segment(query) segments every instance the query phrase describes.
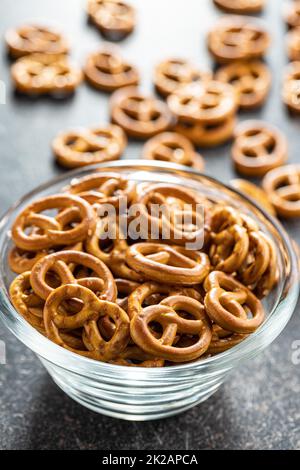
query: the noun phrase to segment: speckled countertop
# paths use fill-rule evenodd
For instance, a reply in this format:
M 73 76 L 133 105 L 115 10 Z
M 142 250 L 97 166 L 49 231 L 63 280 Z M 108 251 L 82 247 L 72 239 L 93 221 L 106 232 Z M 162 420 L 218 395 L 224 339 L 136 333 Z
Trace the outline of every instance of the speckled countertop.
M 98 415 L 80 406 L 58 389 L 33 353 L 0 326 L 0 339 L 6 343 L 7 365 L 0 365 L 0 449 L 260 449 L 300 449 L 300 365 L 293 365 L 291 358 L 293 341 L 300 339 L 299 306 L 291 321 L 276 342 L 257 358 L 233 373 L 225 385 L 206 402 L 180 415 L 166 420 L 143 423 L 126 422 Z M 83 84 L 74 97 L 57 103 L 47 98 L 34 101 L 14 94 L 9 79 L 9 65 L 1 39 L 0 62 L 0 77 L 7 85 L 6 105 L 0 105 L 0 206 L 2 212 L 20 196 L 38 184 L 61 172 L 53 163 L 49 143 L 58 131 L 80 125 L 89 125 L 108 120 L 107 97 Z M 204 67 L 211 65 L 204 41 L 206 31 L 220 14 L 210 0 L 130 0 L 138 9 L 139 22 L 136 32 L 121 44 L 125 56 L 141 68 L 144 89 L 150 88 L 153 65 L 165 57 L 178 56 L 188 57 Z M 86 54 L 104 41 L 98 32 L 87 23 L 84 9 L 86 0 L 24 0 L 16 2 L 2 0 L 0 4 L 0 39 L 7 28 L 31 20 L 43 20 L 62 28 L 71 38 L 75 59 L 82 63 Z M 288 136 L 290 147 L 290 160 L 299 162 L 300 120 L 288 116 L 280 100 L 280 87 L 282 67 L 286 61 L 283 42 L 285 28 L 281 17 L 283 1 L 269 0 L 264 14 L 273 35 L 273 45 L 267 59 L 272 68 L 273 89 L 267 103 L 260 111 L 241 115 L 241 119 L 252 117 L 263 118 L 279 126 Z M 226 181 L 233 176 L 229 155 L 230 145 L 204 152 L 207 173 Z M 129 145 L 125 157 L 137 158 L 142 145 L 135 143 Z M 290 222 L 287 227 L 292 235 L 300 242 L 300 222 Z

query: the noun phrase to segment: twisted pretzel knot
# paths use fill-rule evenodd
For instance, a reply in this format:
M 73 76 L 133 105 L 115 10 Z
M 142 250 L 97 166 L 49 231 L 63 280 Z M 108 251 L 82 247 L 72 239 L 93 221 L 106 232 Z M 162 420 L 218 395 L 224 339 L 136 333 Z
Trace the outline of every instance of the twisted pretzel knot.
M 201 84 L 194 83 L 181 87 L 167 98 L 168 104 L 172 112 L 181 119 L 192 121 L 194 120 L 203 123 L 217 123 L 234 114 L 236 110 L 237 104 L 236 95 L 234 89 L 229 85 L 225 83 L 210 80 Z
M 285 166 L 274 169 L 265 175 L 263 182 L 263 188 L 267 193 L 271 203 L 273 204 L 278 214 L 283 217 L 296 217 L 300 216 L 300 165 L 287 165 Z
M 158 305 L 146 307 L 139 314 L 135 315 L 131 321 L 130 328 L 131 335 L 137 345 L 149 354 L 156 355 L 172 362 L 184 362 L 196 359 L 205 353 L 211 340 L 212 331 L 210 322 L 201 303 L 193 299 L 183 296 L 177 295 L 166 298 Z M 195 336 L 197 339 L 191 346 L 183 347 L 177 347 L 173 345 L 177 333 Z M 163 330 L 161 337 L 157 338 L 153 335 L 149 326 L 152 321 L 160 324 Z M 179 312 L 184 311 L 193 317 L 193 320 L 184 318 Z
M 172 58 L 159 63 L 156 67 L 154 73 L 154 83 L 157 90 L 162 96 L 167 96 L 177 90 L 180 86 L 196 82 L 201 82 L 211 80 L 212 76 L 211 72 L 205 72 L 197 70 L 191 63 L 183 59 Z
M 204 161 L 201 155 L 197 154 L 191 142 L 183 136 L 174 132 L 165 132 L 155 136 L 146 142 L 143 149 L 143 158 L 147 159 L 171 162 L 193 167 L 201 171 L 204 167 Z
M 217 71 L 216 75 L 216 79 L 222 81 L 222 82 L 231 84 L 237 92 L 239 105 L 241 109 L 251 109 L 260 105 L 264 102 L 271 87 L 271 75 L 268 68 L 264 63 L 257 61 L 252 61 L 248 62 L 236 62 L 224 66 Z
M 50 272 L 56 275 L 60 284 L 79 284 L 90 289 L 97 293 L 98 297 L 102 299 L 114 302 L 117 296 L 117 291 L 114 279 L 110 271 L 104 263 L 95 257 L 85 253 L 68 250 L 48 255 L 36 263 L 32 269 L 30 279 L 33 290 L 40 297 L 46 300 L 53 291 L 53 287 L 51 287 L 47 281 L 47 274 Z M 76 266 L 80 266 L 86 268 L 91 271 L 91 275 L 85 270 L 79 273 L 76 278 Z
M 100 127 L 88 129 L 84 128 L 59 134 L 54 140 L 52 144 L 53 151 L 56 156 L 58 162 L 62 165 L 68 168 L 74 168 L 92 164 L 115 160 L 119 158 L 123 151 L 126 145 L 126 137 L 120 126 L 110 125 L 106 127 Z
M 179 121 L 176 125 L 174 129 L 177 132 L 181 134 L 193 142 L 194 145 L 204 147 L 213 147 L 221 144 L 227 141 L 232 137 L 236 123 L 236 120 L 234 116 L 225 117 L 224 120 L 217 123 L 202 123 L 195 121 L 193 122 L 189 120 L 181 119 Z
M 71 65 L 68 59 L 65 55 L 51 54 L 32 54 L 20 58 L 11 68 L 11 74 L 17 89 L 24 93 L 34 93 L 38 94 L 49 93 L 72 93 L 82 80 L 82 74 L 80 70 Z
M 152 97 L 143 96 L 135 87 L 127 87 L 119 90 L 114 93 L 111 99 L 111 116 L 112 122 L 119 125 L 131 136 L 139 138 L 147 138 L 165 130 L 173 123 L 173 117 L 169 109 L 165 103 Z
M 45 197 L 32 203 L 21 212 L 16 219 L 12 227 L 12 238 L 18 248 L 25 250 L 32 251 L 42 250 L 61 245 L 71 245 L 81 241 L 86 238 L 88 234 L 93 232 L 96 223 L 94 210 L 87 202 L 82 199 L 72 195 L 63 195 L 59 194 Z M 54 209 L 67 209 L 63 216 L 54 218 L 47 215 L 41 214 L 41 212 Z M 72 221 L 79 220 L 75 227 L 66 225 L 66 215 Z M 32 232 L 28 233 L 25 230 L 33 226 Z M 34 230 L 35 226 L 39 230 Z M 70 211 L 70 205 L 73 209 Z
M 60 54 L 64 54 L 68 52 L 69 48 L 68 42 L 66 40 L 59 32 L 47 27 L 35 25 L 23 25 L 18 28 L 7 31 L 5 37 L 7 46 L 10 54 L 15 58 L 34 53 Z
M 298 0 L 285 5 L 286 12 L 285 10 L 285 18 L 286 22 L 290 28 L 300 27 L 300 1 Z
M 137 85 L 139 81 L 139 75 L 137 69 L 123 60 L 119 53 L 113 49 L 106 49 L 93 53 L 88 58 L 85 67 L 85 75 L 89 82 L 96 88 L 107 91 L 113 91 L 124 86 Z
M 204 300 L 206 311 L 211 320 L 221 327 L 228 331 L 243 334 L 251 333 L 257 329 L 264 320 L 264 311 L 262 305 L 253 293 L 242 284 L 226 274 L 220 271 L 214 271 L 205 279 L 204 287 L 207 293 Z M 247 317 L 251 314 L 251 318 Z
M 129 341 L 129 320 L 125 311 L 120 308 L 117 304 L 107 301 L 101 300 L 90 290 L 80 285 L 67 284 L 59 287 L 50 294 L 46 301 L 44 309 L 44 322 L 48 338 L 67 349 L 85 356 L 104 361 L 108 361 L 119 355 L 126 347 Z M 83 337 L 85 344 L 88 345 L 87 350 L 75 350 L 66 343 L 60 333 L 60 330 L 71 330 L 83 327 L 84 331 Z M 114 322 L 115 326 L 115 330 L 111 339 L 107 341 L 101 336 L 97 323 L 99 319 L 105 316 L 109 316 Z M 69 300 L 74 298 L 80 300 L 82 304 L 81 310 L 73 315 L 62 313 L 59 308 L 63 301 Z
M 121 0 L 89 0 L 88 5 L 88 12 L 91 19 L 93 21 L 103 34 L 109 37 L 113 37 L 118 39 L 130 33 L 134 29 L 135 23 L 135 11 L 132 6 Z
M 262 176 L 270 170 L 283 164 L 286 160 L 288 155 L 287 140 L 280 130 L 262 121 L 245 121 L 236 128 L 235 133 L 235 141 L 232 150 L 232 157 L 237 170 L 241 173 L 247 176 Z
M 210 32 L 208 36 L 208 46 L 210 51 L 216 60 L 222 63 L 245 59 L 246 60 L 262 57 L 269 45 L 270 41 L 270 37 L 262 23 L 250 17 L 233 16 L 227 16 L 222 18 Z
M 137 243 L 128 248 L 126 255 L 129 266 L 149 279 L 156 281 L 160 281 L 163 275 L 164 282 L 168 284 L 191 285 L 198 284 L 202 282 L 209 272 L 210 268 L 209 260 L 206 254 L 188 250 L 181 248 L 173 248 L 168 245 L 162 245 L 155 243 Z
M 214 0 L 214 3 L 220 8 L 228 12 L 240 14 L 254 13 L 259 12 L 262 10 L 265 4 L 265 0 Z
M 117 207 L 122 199 L 126 199 L 128 204 L 130 204 L 135 195 L 135 190 L 136 186 L 134 182 L 126 178 L 114 173 L 95 173 L 71 182 L 70 186 L 64 189 L 70 194 L 77 195 L 86 200 L 91 204 L 111 204 Z
M 300 113 L 300 86 L 299 82 L 300 70 L 300 62 L 296 61 L 289 64 L 286 70 L 284 79 L 282 97 L 284 102 L 292 112 Z

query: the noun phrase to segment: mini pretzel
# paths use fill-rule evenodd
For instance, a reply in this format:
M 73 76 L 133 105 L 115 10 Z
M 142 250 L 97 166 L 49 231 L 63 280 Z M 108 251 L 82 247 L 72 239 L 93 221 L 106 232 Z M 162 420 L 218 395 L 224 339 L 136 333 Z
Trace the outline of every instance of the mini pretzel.
M 50 272 L 55 273 L 61 284 L 68 284 L 77 283 L 97 292 L 99 298 L 111 301 L 115 301 L 117 294 L 115 282 L 111 273 L 103 262 L 91 255 L 81 252 L 68 250 L 48 255 L 35 264 L 31 272 L 30 281 L 34 292 L 42 298 L 46 300 L 54 289 L 47 283 L 46 275 Z M 85 272 L 83 274 L 84 277 L 75 277 L 74 272 L 74 267 L 70 270 L 70 263 L 77 265 L 82 266 L 91 270 L 92 274 L 87 276 Z
M 261 232 L 261 238 L 262 236 L 267 244 L 268 243 L 270 256 L 268 266 L 266 270 L 255 287 L 254 291 L 256 296 L 261 299 L 267 296 L 278 282 L 279 276 L 278 264 L 277 251 L 274 242 L 265 234 Z
M 78 197 L 71 195 L 63 195 L 59 194 L 45 197 L 32 203 L 21 212 L 16 219 L 12 227 L 12 238 L 16 245 L 23 250 L 34 251 L 46 249 L 54 246 L 65 245 L 71 245 L 82 240 L 95 229 L 95 214 L 92 207 L 85 201 Z M 79 217 L 80 221 L 74 227 L 64 230 L 55 218 L 44 215 L 39 213 L 47 210 L 69 208 L 72 206 L 78 210 Z M 37 227 L 41 229 L 42 233 L 34 232 L 26 233 L 27 227 Z
M 103 35 L 113 39 L 120 39 L 133 31 L 135 24 L 135 11 L 133 7 L 124 1 L 120 0 L 88 0 L 88 13 L 90 18 L 93 22 L 100 30 Z
M 299 61 L 300 59 L 300 27 L 296 27 L 287 33 L 286 37 L 287 47 L 287 51 L 288 57 L 290 61 Z
M 64 94 L 73 92 L 82 80 L 82 74 L 80 70 L 73 66 L 65 55 L 45 54 L 30 54 L 19 59 L 11 66 L 11 74 L 17 90 L 23 93 L 33 94 L 62 93 Z
M 201 283 L 208 273 L 210 269 L 210 265 L 208 257 L 203 253 L 187 250 L 180 248 L 175 249 L 167 245 L 162 245 L 155 243 L 137 243 L 128 248 L 126 256 L 129 266 L 149 279 L 159 282 L 163 278 L 164 282 L 168 284 L 191 285 Z M 166 256 L 162 263 L 150 256 L 157 253 Z
M 15 58 L 34 53 L 60 54 L 64 54 L 68 52 L 69 48 L 68 42 L 66 40 L 60 33 L 53 29 L 48 27 L 36 25 L 24 25 L 15 29 L 11 29 L 6 33 L 5 38 L 10 55 Z
M 83 286 L 69 284 L 71 285 L 63 285 L 54 290 L 47 299 L 44 309 L 44 320 L 47 337 L 59 345 L 67 349 L 85 356 L 104 361 L 110 360 L 121 353 L 127 346 L 129 339 L 129 320 L 127 315 L 117 304 L 99 299 L 93 292 Z M 75 350 L 66 343 L 60 333 L 60 330 L 81 328 L 82 326 L 90 346 L 92 350 Z M 113 336 L 109 341 L 105 341 L 102 337 L 98 328 L 97 321 L 103 316 L 108 316 L 113 319 L 115 326 L 115 331 Z M 83 304 L 80 311 L 72 315 L 66 315 L 60 312 L 59 307 L 62 302 L 74 298 L 79 299 Z
M 252 183 L 246 180 L 242 179 L 234 179 L 230 181 L 232 187 L 243 193 L 259 205 L 260 205 L 269 213 L 273 216 L 277 215 L 273 206 L 270 202 L 267 193 L 263 189 Z
M 265 53 L 270 43 L 270 37 L 263 24 L 259 20 L 244 16 L 226 15 L 217 22 L 215 26 L 210 32 L 208 36 L 208 46 L 210 51 L 216 60 L 221 63 L 225 63 L 240 60 L 248 60 L 262 57 Z
M 173 117 L 169 109 L 165 103 L 150 96 L 145 96 L 134 87 L 127 87 L 117 91 L 112 95 L 111 102 L 111 116 L 112 122 L 121 126 L 129 136 L 140 138 L 147 138 L 152 136 L 169 128 L 173 123 Z
M 299 82 L 300 72 L 300 61 L 296 61 L 290 63 L 287 68 L 285 74 L 283 88 L 282 97 L 285 104 L 291 111 L 296 113 L 300 113 L 300 86 Z
M 214 324 L 212 328 L 213 328 L 213 332 L 212 339 L 208 348 L 207 353 L 213 355 L 221 353 L 235 346 L 241 342 L 249 336 L 246 334 L 233 333 L 225 330 L 219 327 L 218 325 Z
M 227 12 L 231 13 L 244 14 L 248 14 L 260 12 L 264 8 L 265 0 L 214 0 L 214 2 L 218 7 Z
M 236 89 L 238 97 L 238 102 L 241 109 L 251 109 L 263 104 L 267 96 L 271 86 L 271 75 L 267 66 L 263 62 L 255 61 L 245 62 L 236 62 L 224 66 L 217 71 L 216 75 L 216 79 L 225 83 L 229 83 Z
M 212 76 L 211 72 L 205 72 L 199 71 L 189 62 L 183 59 L 173 58 L 159 63 L 156 67 L 154 73 L 154 84 L 157 91 L 164 97 L 176 91 L 180 86 L 196 82 L 201 83 L 205 81 L 211 80 Z
M 116 173 L 97 173 L 78 179 L 74 179 L 69 186 L 65 188 L 67 192 L 73 195 L 77 195 L 86 200 L 92 204 L 98 203 L 105 204 L 111 204 L 118 207 L 120 201 L 126 199 L 128 204 L 130 204 L 135 195 L 135 190 L 136 186 L 134 182 L 129 179 L 123 177 Z
M 250 290 L 230 276 L 220 271 L 215 271 L 209 274 L 205 281 L 204 286 L 207 293 L 204 300 L 205 309 L 211 320 L 226 330 L 233 332 L 244 334 L 251 333 L 257 329 L 264 320 L 264 310 L 262 304 Z M 248 314 L 251 314 L 251 318 L 248 318 Z
M 164 132 L 148 140 L 144 146 L 142 157 L 146 159 L 171 162 L 188 166 L 193 167 L 201 171 L 204 167 L 204 161 L 202 156 L 196 152 L 191 142 L 183 136 L 174 132 Z
M 158 305 L 146 307 L 139 314 L 135 315 L 131 321 L 130 328 L 131 335 L 137 345 L 146 352 L 173 362 L 187 362 L 198 358 L 205 353 L 211 341 L 212 331 L 210 322 L 201 303 L 193 299 L 183 296 L 178 295 L 166 298 Z M 173 345 L 174 340 L 177 333 L 192 335 L 198 338 L 195 343 L 187 347 L 177 347 Z M 150 330 L 149 325 L 153 321 L 158 323 L 162 326 L 163 330 L 161 338 L 156 338 Z M 179 314 L 182 311 L 186 312 L 193 317 L 193 320 L 186 319 Z
M 100 163 L 118 159 L 124 150 L 126 143 L 126 137 L 122 129 L 118 126 L 112 125 L 88 129 L 84 128 L 72 131 L 64 132 L 58 135 L 54 140 L 52 144 L 53 151 L 59 163 L 67 168 L 76 168 L 91 164 Z
M 285 8 L 286 9 L 285 14 L 285 20 L 288 26 L 291 28 L 299 27 L 300 25 L 300 1 L 298 0 L 294 0 L 294 1 L 287 4 Z
M 159 367 L 163 367 L 165 363 L 164 359 L 154 357 L 153 355 L 145 353 L 142 349 L 134 345 L 129 345 L 119 356 L 110 362 L 114 364 L 132 367 L 144 367 L 148 368 Z
M 274 169 L 266 174 L 263 180 L 263 187 L 266 192 L 278 215 L 289 218 L 290 217 L 300 217 L 300 165 L 287 165 Z
M 200 85 L 196 83 L 191 84 L 181 87 L 167 98 L 168 104 L 171 110 L 179 119 L 183 119 L 187 121 L 195 121 L 203 123 L 217 123 L 234 114 L 237 107 L 237 103 L 235 91 L 231 85 L 211 80 Z
M 287 141 L 284 135 L 279 129 L 267 123 L 260 121 L 244 121 L 235 129 L 235 140 L 232 149 L 232 158 L 238 172 L 247 176 L 262 176 L 272 169 L 282 165 L 286 161 L 288 156 Z
M 86 78 L 92 86 L 98 89 L 106 91 L 113 91 L 124 86 L 137 85 L 139 81 L 139 75 L 137 69 L 133 66 L 124 61 L 117 51 L 110 48 L 111 49 L 106 49 L 93 53 L 88 56 L 84 70 Z
M 192 141 L 194 145 L 204 147 L 214 147 L 222 144 L 226 142 L 232 138 L 236 123 L 236 119 L 231 116 L 218 123 L 210 124 L 204 124 L 197 122 L 193 122 L 186 120 L 181 119 L 176 125 L 174 129 L 177 132 Z
M 261 231 L 252 231 L 249 235 L 249 251 L 245 260 L 243 264 L 239 270 L 239 277 L 242 283 L 250 288 L 254 285 L 256 285 L 263 275 L 267 269 L 269 265 L 270 261 L 270 251 L 269 246 L 264 235 Z

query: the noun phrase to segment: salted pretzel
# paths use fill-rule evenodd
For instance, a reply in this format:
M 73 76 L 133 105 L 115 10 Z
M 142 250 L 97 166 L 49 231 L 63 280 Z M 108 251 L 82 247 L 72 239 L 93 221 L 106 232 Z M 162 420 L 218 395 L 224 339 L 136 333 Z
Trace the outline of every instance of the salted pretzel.
M 50 294 L 45 304 L 43 316 L 44 320 L 47 337 L 59 345 L 67 349 L 87 357 L 105 361 L 111 360 L 125 349 L 129 340 L 129 320 L 125 311 L 120 308 L 117 304 L 107 301 L 101 300 L 89 289 L 80 285 L 67 284 L 59 287 Z M 67 344 L 62 337 L 61 332 L 66 329 L 71 330 L 84 327 L 84 334 L 88 340 L 89 349 L 80 350 L 74 349 Z M 107 341 L 101 336 L 97 322 L 100 317 L 109 316 L 115 322 L 115 331 L 112 338 Z M 82 307 L 79 312 L 72 315 L 68 315 L 58 309 L 63 301 L 69 300 L 76 298 L 82 302 Z
M 289 108 L 291 112 L 300 113 L 300 86 L 299 82 L 300 70 L 300 61 L 294 61 L 289 64 L 286 69 L 283 86 L 282 97 L 284 104 Z
M 166 130 L 173 124 L 174 119 L 168 107 L 164 102 L 149 96 L 145 96 L 136 87 L 127 87 L 116 91 L 111 98 L 110 106 L 112 122 L 122 127 L 129 136 L 144 139 Z
M 131 321 L 130 328 L 131 335 L 137 345 L 147 353 L 158 356 L 164 359 L 174 362 L 185 362 L 197 359 L 205 353 L 211 341 L 212 331 L 210 322 L 201 303 L 188 297 L 177 295 L 166 298 L 158 305 L 150 306 L 145 308 L 138 314 L 133 317 Z M 195 342 L 191 345 L 186 347 L 176 347 L 173 343 L 177 333 L 191 335 L 196 338 Z M 160 338 L 156 338 L 149 327 L 150 322 L 155 322 L 160 324 L 163 330 L 162 334 Z M 192 316 L 192 320 L 184 318 L 180 312 L 185 312 Z
M 164 97 L 176 91 L 180 86 L 196 82 L 201 83 L 212 79 L 212 75 L 211 72 L 197 70 L 188 60 L 177 58 L 170 58 L 159 63 L 156 67 L 154 73 L 154 84 L 157 91 L 159 93 Z
M 187 243 L 200 242 L 204 243 L 207 235 L 206 212 L 206 201 L 197 197 L 196 194 L 178 186 L 163 184 L 153 184 L 145 188 L 138 196 L 136 206 L 144 229 L 148 231 L 150 240 L 155 233 L 155 238 L 170 240 L 173 244 L 184 245 Z M 187 207 L 187 212 L 184 207 Z
M 204 283 L 204 287 L 207 293 L 204 300 L 205 309 L 211 320 L 221 327 L 228 331 L 243 334 L 253 333 L 261 324 L 264 320 L 265 315 L 263 307 L 261 303 L 255 295 L 246 287 L 232 277 L 220 271 L 214 271 L 209 274 Z
M 11 66 L 11 75 L 16 88 L 19 92 L 30 94 L 63 94 L 72 93 L 80 83 L 82 79 L 82 73 L 77 67 L 73 66 L 65 55 L 51 54 L 30 54 L 19 59 Z
M 286 23 L 291 28 L 299 27 L 300 25 L 300 2 L 299 0 L 295 0 L 291 2 L 290 2 L 285 5 L 285 11 L 284 15 Z
M 263 23 L 257 19 L 253 19 L 252 17 L 232 15 L 226 15 L 218 21 L 208 35 L 208 47 L 215 60 L 221 63 L 226 63 L 238 60 L 249 60 L 259 58 L 263 56 L 268 48 L 270 43 L 270 37 Z
M 201 171 L 204 167 L 204 160 L 202 156 L 196 152 L 192 143 L 186 138 L 184 136 L 174 132 L 164 132 L 153 137 L 147 141 L 143 148 L 142 158 L 146 159 L 170 162 L 189 166 Z
M 30 25 L 23 25 L 14 29 L 8 30 L 5 35 L 6 44 L 10 55 L 14 58 L 18 58 L 22 56 L 34 53 L 61 54 L 66 54 L 69 49 L 69 44 L 62 34 L 52 28 L 44 26 L 28 24 Z
M 286 36 L 287 50 L 288 57 L 290 61 L 299 61 L 300 59 L 300 27 L 297 27 L 292 29 L 288 32 Z
M 235 189 L 241 192 L 247 196 L 259 205 L 263 207 L 267 212 L 273 216 L 277 215 L 273 206 L 270 202 L 267 193 L 263 189 L 256 185 L 246 180 L 237 178 L 230 181 L 231 186 Z
M 228 350 L 245 340 L 249 335 L 236 333 L 225 330 L 217 325 L 213 323 L 212 329 L 213 333 L 211 342 L 207 351 L 207 354 L 212 355 L 218 354 Z
M 250 120 L 251 121 L 245 121 L 238 125 L 235 131 L 235 138 L 231 154 L 236 170 L 240 173 L 247 176 L 263 176 L 270 170 L 284 164 L 288 157 L 288 148 L 286 136 L 280 130 L 266 122 Z
M 100 163 L 115 160 L 119 158 L 123 152 L 125 148 L 127 140 L 125 134 L 119 126 L 111 125 L 101 126 L 93 128 L 82 128 L 61 133 L 52 141 L 52 148 L 58 162 L 63 166 L 67 168 L 76 168 L 91 164 Z
M 271 75 L 269 69 L 263 62 L 257 61 L 241 61 L 228 64 L 220 68 L 216 73 L 215 78 L 220 81 L 231 84 L 235 89 L 237 93 L 239 106 L 242 109 L 251 109 L 262 105 L 266 99 L 271 86 Z
M 214 0 L 214 3 L 220 8 L 226 12 L 240 14 L 248 14 L 260 12 L 264 8 L 265 0 Z
M 214 210 L 211 220 L 211 229 L 210 238 L 209 257 L 214 268 L 214 269 L 230 273 L 237 271 L 241 266 L 247 255 L 249 247 L 249 239 L 247 231 L 239 214 L 232 208 L 228 206 L 218 207 Z
M 136 68 L 132 65 L 126 62 L 121 56 L 117 50 L 111 48 L 107 48 L 93 53 L 88 56 L 84 69 L 85 77 L 92 86 L 98 89 L 110 92 L 125 86 L 137 85 L 139 81 L 139 74 Z
M 36 294 L 43 299 L 46 300 L 53 290 L 47 281 L 47 274 L 50 272 L 55 274 L 59 280 L 59 284 L 71 284 L 73 283 L 82 285 L 96 292 L 98 297 L 104 300 L 115 301 L 117 296 L 117 288 L 113 277 L 110 271 L 104 263 L 95 257 L 89 254 L 81 252 L 68 250 L 48 255 L 35 264 L 31 272 L 30 281 L 33 289 Z M 83 267 L 88 269 L 76 275 L 75 266 Z
M 228 84 L 211 80 L 202 84 L 194 83 L 183 86 L 169 96 L 167 102 L 172 112 L 180 119 L 187 121 L 206 123 L 211 124 L 221 122 L 226 118 L 233 115 L 236 111 L 237 107 L 237 101 L 236 94 L 233 87 Z
M 153 243 L 136 243 L 128 248 L 126 255 L 127 261 L 130 267 L 143 275 L 149 279 L 156 281 L 160 281 L 162 276 L 166 284 L 187 285 L 200 284 L 209 272 L 210 268 L 209 260 L 206 254 L 181 248 L 173 248 L 168 245 Z M 158 254 L 157 258 L 151 255 Z
M 83 199 L 87 200 L 91 204 L 110 204 L 117 207 L 122 199 L 129 204 L 135 196 L 136 187 L 135 182 L 116 173 L 103 173 L 99 172 L 78 179 L 74 179 L 69 186 L 65 188 L 65 191 L 73 195 L 76 195 Z
M 263 180 L 263 187 L 268 195 L 270 201 L 275 208 L 278 215 L 284 217 L 300 217 L 300 165 L 287 165 L 272 170 L 266 174 Z
M 190 140 L 195 146 L 208 147 L 214 147 L 222 144 L 226 142 L 232 138 L 236 124 L 236 120 L 234 116 L 229 116 L 222 121 L 217 123 L 209 123 L 203 124 L 199 122 L 181 119 L 179 121 L 176 125 L 174 129 L 176 132 L 184 136 Z
M 94 209 L 85 201 L 77 196 L 66 194 L 58 194 L 45 197 L 29 204 L 17 217 L 12 227 L 12 238 L 17 247 L 29 251 L 37 251 L 60 245 L 71 245 L 81 241 L 86 238 L 88 234 L 92 233 L 95 228 L 96 221 Z M 57 218 L 42 214 L 43 211 L 58 209 L 70 209 L 70 207 L 76 210 L 80 221 L 74 226 L 68 227 L 64 230 L 64 227 L 55 219 Z M 36 227 L 41 230 L 31 230 L 30 234 L 26 230 L 31 227 L 32 228 Z
M 133 7 L 123 0 L 88 0 L 88 14 L 93 23 L 97 26 L 103 35 L 112 39 L 120 39 L 132 32 L 135 26 L 135 11 Z

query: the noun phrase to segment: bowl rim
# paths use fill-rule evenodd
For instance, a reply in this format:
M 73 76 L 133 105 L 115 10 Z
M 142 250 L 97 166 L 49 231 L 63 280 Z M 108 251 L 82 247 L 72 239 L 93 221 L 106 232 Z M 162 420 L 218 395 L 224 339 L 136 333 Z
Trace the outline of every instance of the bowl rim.
M 274 320 L 274 314 L 286 298 L 282 294 L 290 289 L 291 277 L 299 275 L 299 268 L 294 248 L 290 237 L 279 221 L 268 213 L 253 200 L 228 184 L 223 183 L 217 179 L 192 168 L 175 163 L 138 159 L 125 159 L 86 166 L 59 175 L 39 185 L 21 197 L 5 211 L 0 220 L 0 249 L 7 234 L 3 229 L 11 216 L 18 207 L 42 191 L 65 180 L 75 178 L 81 173 L 96 170 L 111 171 L 115 169 L 141 170 L 146 171 L 147 167 L 152 170 L 169 172 L 178 171 L 206 179 L 214 184 L 224 188 L 228 191 L 238 196 L 262 215 L 278 234 L 285 247 L 289 262 L 291 267 L 289 276 L 284 279 L 282 288 L 269 315 L 261 326 L 245 340 L 232 348 L 213 356 L 195 361 L 170 367 L 151 368 L 120 365 L 103 362 L 88 358 L 63 348 L 42 335 L 25 320 L 16 310 L 11 303 L 6 287 L 2 279 L 2 271 L 0 267 L 0 299 L 1 303 L 0 318 L 3 324 L 22 342 L 39 356 L 51 363 L 67 370 L 77 369 L 79 365 L 83 365 L 81 370 L 87 372 L 87 366 L 95 373 L 105 372 L 109 375 L 117 375 L 124 372 L 134 372 L 135 376 L 145 376 L 145 372 L 154 378 L 160 376 L 175 372 L 205 368 L 212 365 L 217 366 L 228 366 L 229 370 L 233 367 L 230 362 L 241 361 L 253 352 L 255 343 L 259 341 L 266 330 Z M 286 315 L 286 321 L 281 329 L 267 344 L 263 345 L 262 349 L 272 342 L 280 333 L 293 314 L 299 292 L 299 282 L 293 285 L 295 295 L 293 299 L 290 315 Z

